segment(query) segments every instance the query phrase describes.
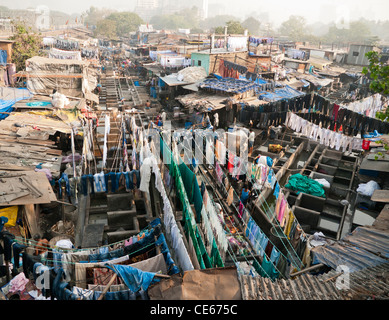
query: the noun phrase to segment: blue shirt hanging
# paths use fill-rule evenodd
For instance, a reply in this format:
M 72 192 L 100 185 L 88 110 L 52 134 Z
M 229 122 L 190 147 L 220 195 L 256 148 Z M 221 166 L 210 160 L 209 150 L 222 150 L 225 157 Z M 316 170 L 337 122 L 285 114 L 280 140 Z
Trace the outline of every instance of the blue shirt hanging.
M 273 193 L 276 198 L 277 199 L 278 199 L 280 188 L 279 184 L 277 181 L 274 191 L 274 193 Z

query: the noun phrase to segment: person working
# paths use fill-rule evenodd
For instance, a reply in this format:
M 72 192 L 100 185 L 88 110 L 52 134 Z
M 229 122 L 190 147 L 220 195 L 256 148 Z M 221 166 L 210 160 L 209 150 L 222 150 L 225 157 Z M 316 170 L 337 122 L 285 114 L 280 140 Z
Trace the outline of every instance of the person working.
M 34 255 L 39 255 L 47 251 L 50 246 L 49 247 L 49 242 L 48 240 L 44 238 L 42 239 L 40 235 L 38 234 L 37 233 L 34 237 L 34 241 L 36 241 L 35 250 Z
M 164 110 L 161 115 L 161 118 L 162 124 L 165 124 L 166 118 L 166 113 Z
M 240 200 L 243 204 L 244 205 L 246 205 L 250 195 L 250 193 L 249 189 L 247 185 L 245 185 L 242 190 Z
M 215 113 L 214 116 L 214 126 L 216 129 L 219 125 L 219 117 L 218 113 Z
M 251 128 L 250 131 L 248 144 L 249 148 L 249 152 L 250 156 L 252 154 L 255 138 L 255 134 L 253 130 Z
M 206 116 L 204 118 L 204 122 L 203 122 L 205 127 L 208 128 L 212 127 L 211 126 L 211 122 L 208 114 L 206 114 Z

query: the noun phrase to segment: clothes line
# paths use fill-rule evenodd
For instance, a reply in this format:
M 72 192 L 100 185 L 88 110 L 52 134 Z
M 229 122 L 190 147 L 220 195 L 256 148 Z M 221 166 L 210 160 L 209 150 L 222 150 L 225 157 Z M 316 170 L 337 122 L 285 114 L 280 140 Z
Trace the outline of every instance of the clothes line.
M 287 114 L 287 118 L 285 122 L 285 126 L 302 135 L 320 143 L 328 147 L 338 150 L 342 149 L 344 153 L 347 151 L 352 152 L 352 150 L 362 150 L 362 145 L 363 139 L 360 138 L 347 136 L 341 133 L 330 130 L 319 126 L 310 122 L 295 114 L 295 113 L 290 112 Z

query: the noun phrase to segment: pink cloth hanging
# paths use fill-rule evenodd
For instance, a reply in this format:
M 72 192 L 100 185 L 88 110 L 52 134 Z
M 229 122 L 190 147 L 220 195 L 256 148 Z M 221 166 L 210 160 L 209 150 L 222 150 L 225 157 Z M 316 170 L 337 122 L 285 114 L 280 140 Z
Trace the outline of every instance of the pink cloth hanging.
M 239 211 L 238 209 L 239 213 L 239 217 L 242 218 L 244 206 L 242 202 L 240 200 L 239 205 Z
M 216 164 L 215 169 L 217 178 L 219 183 L 222 183 L 222 179 L 223 173 L 221 168 L 218 162 L 216 162 Z
M 280 209 L 278 213 L 278 217 L 277 218 L 280 223 L 283 220 L 284 214 L 286 208 L 287 202 L 287 200 L 285 199 L 283 194 L 281 194 L 282 198 L 281 200 Z

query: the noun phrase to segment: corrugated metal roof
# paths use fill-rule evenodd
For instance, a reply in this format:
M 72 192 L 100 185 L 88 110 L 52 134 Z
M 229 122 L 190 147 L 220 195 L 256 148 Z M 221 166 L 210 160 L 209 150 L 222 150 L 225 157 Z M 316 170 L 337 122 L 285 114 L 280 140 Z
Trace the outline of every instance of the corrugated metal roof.
M 311 250 L 313 257 L 312 265 L 321 263 L 332 268 L 330 272 L 316 276 L 308 273 L 289 279 L 280 279 L 273 282 L 268 278 L 245 276 L 240 276 L 242 296 L 244 300 L 316 300 L 389 299 L 389 230 L 381 230 L 368 226 L 357 228 L 351 233 L 334 243 L 316 247 Z M 339 267 L 346 271 L 341 272 Z
M 357 227 L 352 233 L 345 236 L 339 241 L 329 245 L 320 246 L 312 249 L 313 260 L 312 264 L 322 263 L 334 269 L 341 265 L 349 268 L 350 272 L 358 271 L 364 268 L 375 266 L 387 262 L 389 258 L 389 232 L 366 227 Z
M 381 265 L 364 269 L 360 271 L 348 274 L 345 276 L 334 270 L 322 275 L 316 276 L 309 274 L 304 274 L 293 279 L 282 279 L 272 282 L 269 278 L 246 276 L 239 276 L 243 300 L 336 300 L 389 299 L 389 262 Z

